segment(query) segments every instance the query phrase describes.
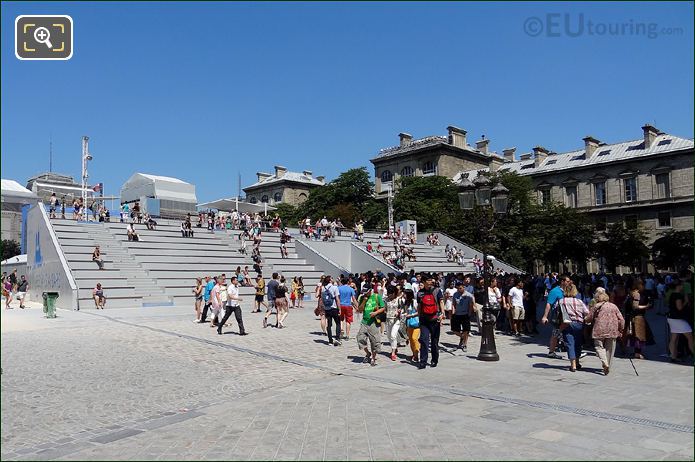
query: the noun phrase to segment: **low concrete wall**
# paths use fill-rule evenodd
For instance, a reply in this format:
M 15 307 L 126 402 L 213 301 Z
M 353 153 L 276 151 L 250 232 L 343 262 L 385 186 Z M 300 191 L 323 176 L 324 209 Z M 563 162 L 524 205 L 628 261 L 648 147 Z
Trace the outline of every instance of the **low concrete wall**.
M 78 294 L 78 288 L 66 260 L 42 203 L 31 208 L 27 216 L 27 277 L 29 281 L 29 295 L 33 301 L 42 302 L 42 292 L 48 291 L 60 293 L 56 305 L 61 308 L 68 309 L 79 309 Z
M 301 239 L 295 239 L 295 250 L 298 256 L 314 266 L 316 269 L 321 271 L 325 274 L 329 274 L 335 277 L 351 272 L 339 263 L 335 262 L 331 256 L 327 255 L 323 246 L 319 249 L 317 244 L 332 244 L 328 243 L 313 242 L 309 243 Z
M 382 259 L 375 256 L 359 245 L 351 242 L 351 265 L 350 267 L 353 271 L 353 273 L 363 273 L 369 271 L 379 271 L 385 274 L 391 273 L 398 274 L 401 272 L 394 267 L 392 267 L 385 263 Z

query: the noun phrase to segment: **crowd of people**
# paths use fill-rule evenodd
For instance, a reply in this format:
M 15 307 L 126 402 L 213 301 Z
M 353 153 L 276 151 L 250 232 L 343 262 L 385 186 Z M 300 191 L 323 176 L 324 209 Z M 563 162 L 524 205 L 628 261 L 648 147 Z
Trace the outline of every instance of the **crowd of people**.
M 419 368 L 438 367 L 441 329 L 444 324 L 458 340 L 458 348 L 466 352 L 470 335 L 480 335 L 483 306 L 487 303 L 493 312 L 498 335 L 537 336 L 539 323 L 552 325 L 548 358 L 561 359 L 560 350 L 566 351 L 570 371 L 582 370 L 580 359 L 586 356 L 587 349 L 595 351 L 605 375 L 610 372 L 611 358 L 617 354 L 632 358 L 644 358 L 644 347 L 651 342 L 650 326 L 645 317 L 645 311 L 656 307 L 657 314 L 668 315 L 670 358 L 676 363 L 693 357 L 692 267 L 678 277 L 584 275 L 559 275 L 554 273 L 535 277 L 519 275 L 491 276 L 485 294 L 485 279 L 477 274 L 431 274 L 411 272 L 399 274 L 367 273 L 332 277 L 324 274 L 313 291 L 314 313 L 331 347 L 353 339 L 353 323 L 359 323 L 354 341 L 364 354 L 364 362 L 374 366 L 385 343 L 390 349 L 387 356 L 395 362 L 400 349 L 409 348 L 407 359 Z M 290 284 L 284 276 L 274 273 L 267 285 L 261 273 L 250 283 L 255 289 L 253 313 L 260 313 L 265 308 L 262 327 L 285 328 L 290 308 L 302 308 L 306 291 L 301 278 L 294 278 Z M 240 331 L 246 333 L 240 311 L 235 304 L 240 300 L 231 296 L 225 275 L 198 280 L 194 292 L 196 299 L 196 322 L 206 323 L 208 311 L 212 313 L 211 327 L 218 327 L 218 333 L 228 326 L 229 312 L 234 311 Z M 249 284 L 249 274 L 238 269 L 231 279 L 237 293 L 239 284 Z
M 9 275 L 5 272 L 2 273 L 2 278 L 0 285 L 2 288 L 2 295 L 5 299 L 5 309 L 13 309 L 11 304 L 15 299 L 19 301 L 19 307 L 24 310 L 25 306 L 25 299 L 29 287 L 29 283 L 25 275 L 18 276 L 16 268 Z

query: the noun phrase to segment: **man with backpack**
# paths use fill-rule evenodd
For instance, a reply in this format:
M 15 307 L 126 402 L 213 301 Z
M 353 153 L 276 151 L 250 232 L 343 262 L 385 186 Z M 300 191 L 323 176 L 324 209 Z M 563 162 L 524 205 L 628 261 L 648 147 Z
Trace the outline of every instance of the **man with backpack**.
M 365 351 L 366 355 L 363 362 L 368 363 L 372 366 L 376 366 L 376 357 L 381 347 L 381 335 L 379 327 L 377 323 L 377 317 L 384 313 L 386 309 L 382 296 L 375 291 L 370 284 L 365 286 L 366 293 L 361 296 L 357 311 L 362 313 L 362 319 L 359 331 L 356 338 L 359 347 Z M 371 346 L 371 353 L 369 348 Z
M 263 322 L 263 326 L 265 329 L 268 325 L 268 319 L 271 314 L 275 314 L 277 318 L 277 310 L 275 304 L 276 289 L 278 288 L 280 284 L 278 280 L 279 276 L 277 272 L 273 272 L 271 281 L 267 285 L 267 298 L 268 302 L 266 312 L 264 316 Z M 274 309 L 276 311 L 273 313 Z
M 428 349 L 431 349 L 432 359 L 429 367 L 437 367 L 439 356 L 439 345 L 440 329 L 441 323 L 444 318 L 444 298 L 440 289 L 435 286 L 435 278 L 431 274 L 423 278 L 424 282 L 423 288 L 417 295 L 419 322 L 420 320 L 420 362 L 417 369 L 425 369 L 427 365 L 428 355 Z
M 331 276 L 327 275 L 324 279 L 320 296 L 321 296 L 325 312 L 325 316 L 327 321 L 327 332 L 330 345 L 341 346 L 340 338 L 341 330 L 340 314 L 339 307 L 341 306 L 339 290 L 332 282 Z M 332 332 L 332 326 L 335 322 L 336 329 L 335 340 L 333 339 Z

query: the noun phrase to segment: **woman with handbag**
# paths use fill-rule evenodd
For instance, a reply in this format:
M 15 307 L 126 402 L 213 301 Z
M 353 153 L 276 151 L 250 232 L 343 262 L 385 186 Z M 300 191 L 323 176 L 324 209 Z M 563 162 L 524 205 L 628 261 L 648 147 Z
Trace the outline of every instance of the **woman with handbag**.
M 387 288 L 386 311 L 386 331 L 391 347 L 391 353 L 390 357 L 392 361 L 397 361 L 398 336 L 398 332 L 400 328 L 401 318 L 401 309 L 402 299 L 400 295 L 398 286 L 392 285 L 388 285 Z
M 409 289 L 404 289 L 403 313 L 406 321 L 408 341 L 412 352 L 411 360 L 415 363 L 418 363 L 419 359 L 419 351 L 420 345 L 419 341 L 420 333 L 420 329 L 417 305 L 413 290 Z
M 691 325 L 687 322 L 687 306 L 683 290 L 683 281 L 677 280 L 672 291 L 670 292 L 668 300 L 669 302 L 669 308 L 667 321 L 670 331 L 669 349 L 671 362 L 681 362 L 678 356 L 678 340 L 680 335 L 685 336 L 690 352 L 695 355 L 693 344 L 693 334 Z
M 649 343 L 653 342 L 653 337 L 648 324 L 645 318 L 646 310 L 652 307 L 651 300 L 644 288 L 644 284 L 640 279 L 636 279 L 632 285 L 632 288 L 626 301 L 628 311 L 630 319 L 630 326 L 631 330 L 628 339 L 628 346 L 632 346 L 634 350 L 634 359 L 645 359 L 643 352 L 644 347 Z
M 317 306 L 314 311 L 315 316 L 320 317 L 320 323 L 323 334 L 327 334 L 327 321 L 325 315 L 325 308 L 324 310 L 321 294 L 323 287 L 323 282 L 326 276 L 321 276 L 319 281 L 315 289 L 315 297 L 317 301 Z
M 602 363 L 604 375 L 608 375 L 615 346 L 616 338 L 621 337 L 625 325 L 625 321 L 618 307 L 609 301 L 609 296 L 602 287 L 597 287 L 594 297 L 595 302 L 586 317 L 584 322 L 593 324 L 592 334 L 595 350 Z
M 570 360 L 570 371 L 573 372 L 582 368 L 578 361 L 581 355 L 583 342 L 583 336 L 584 318 L 589 312 L 585 304 L 580 300 L 576 298 L 578 291 L 574 283 L 569 283 L 564 290 L 564 298 L 558 302 L 562 317 L 562 335 L 568 350 L 568 357 Z
M 303 308 L 303 302 L 305 294 L 305 287 L 301 275 L 298 279 L 298 308 Z

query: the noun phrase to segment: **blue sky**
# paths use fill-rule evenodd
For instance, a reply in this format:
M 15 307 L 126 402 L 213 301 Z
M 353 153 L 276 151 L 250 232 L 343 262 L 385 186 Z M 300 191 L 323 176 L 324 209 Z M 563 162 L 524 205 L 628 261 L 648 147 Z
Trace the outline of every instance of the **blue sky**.
M 257 171 L 271 171 L 276 163 L 297 171 L 307 169 L 331 179 L 348 168 L 367 165 L 380 148 L 396 145 L 401 130 L 418 137 L 445 133 L 448 124 L 468 129 L 470 142 L 485 134 L 496 152 L 515 145 L 519 154 L 539 144 L 559 152 L 582 146 L 581 138 L 589 134 L 609 143 L 639 138 L 645 121 L 677 136 L 693 137 L 693 3 L 564 3 L 261 3 L 1 3 L 2 70 L 2 177 L 25 183 L 30 176 L 48 170 L 49 138 L 53 140 L 54 171 L 79 176 L 81 135 L 89 135 L 94 160 L 90 168 L 91 180 L 105 182 L 106 194 L 114 193 L 136 171 L 179 177 L 196 185 L 199 201 L 236 195 L 238 171 L 245 186 L 253 182 Z M 18 14 L 69 14 L 74 19 L 74 57 L 67 62 L 19 62 L 14 55 L 14 20 Z M 610 35 L 609 25 L 626 24 L 623 35 Z M 650 39 L 640 27 L 654 27 L 657 35 Z M 571 36 L 583 24 L 581 36 Z M 571 28 L 562 27 L 566 16 Z

